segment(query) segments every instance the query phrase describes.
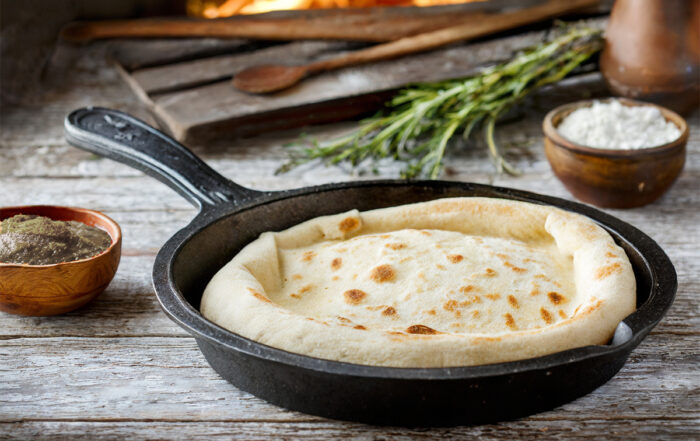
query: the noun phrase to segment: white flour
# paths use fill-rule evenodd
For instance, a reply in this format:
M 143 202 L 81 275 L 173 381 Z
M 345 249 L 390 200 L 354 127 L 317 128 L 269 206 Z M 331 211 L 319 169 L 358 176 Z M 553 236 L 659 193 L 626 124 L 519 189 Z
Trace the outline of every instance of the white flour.
M 591 107 L 579 108 L 567 116 L 559 125 L 557 129 L 565 138 L 580 145 L 597 148 L 622 150 L 627 149 L 643 149 L 662 145 L 677 139 L 681 133 L 677 126 L 666 119 L 656 107 L 648 106 L 625 106 L 616 99 L 606 103 L 595 101 Z

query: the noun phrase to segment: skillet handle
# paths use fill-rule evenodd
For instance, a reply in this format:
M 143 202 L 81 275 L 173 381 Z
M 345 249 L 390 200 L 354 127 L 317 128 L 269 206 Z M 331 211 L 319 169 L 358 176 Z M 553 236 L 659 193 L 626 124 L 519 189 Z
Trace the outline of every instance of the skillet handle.
M 201 209 L 225 203 L 239 204 L 262 193 L 241 186 L 224 177 L 207 165 L 183 145 L 140 120 L 120 111 L 97 107 L 88 107 L 73 111 L 66 118 L 64 124 L 66 138 L 69 143 L 77 147 L 117 161 L 138 169 L 154 177 L 174 189 L 194 205 Z

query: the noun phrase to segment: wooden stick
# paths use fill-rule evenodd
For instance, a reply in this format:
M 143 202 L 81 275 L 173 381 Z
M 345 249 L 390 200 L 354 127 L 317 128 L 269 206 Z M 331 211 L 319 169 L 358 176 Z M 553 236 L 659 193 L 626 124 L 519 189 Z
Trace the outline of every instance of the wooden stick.
M 64 39 L 77 42 L 108 38 L 209 37 L 222 38 L 251 38 L 273 40 L 319 39 L 333 39 L 377 42 L 390 41 L 451 26 L 469 21 L 486 19 L 486 13 L 496 13 L 505 9 L 522 8 L 541 3 L 535 0 L 490 0 L 486 2 L 480 2 L 424 8 L 418 7 L 312 10 L 306 11 L 288 11 L 254 15 L 243 15 L 220 19 L 143 19 L 85 22 L 71 23 L 62 30 L 61 34 Z
M 484 36 L 530 24 L 543 20 L 559 16 L 564 13 L 596 4 L 599 0 L 550 0 L 543 4 L 530 8 L 508 13 L 491 14 L 483 19 L 471 20 L 467 23 L 451 27 L 404 38 L 347 54 L 342 56 L 321 61 L 307 65 L 307 70 L 314 73 L 367 62 L 398 57 L 407 54 L 425 51 L 456 42 Z

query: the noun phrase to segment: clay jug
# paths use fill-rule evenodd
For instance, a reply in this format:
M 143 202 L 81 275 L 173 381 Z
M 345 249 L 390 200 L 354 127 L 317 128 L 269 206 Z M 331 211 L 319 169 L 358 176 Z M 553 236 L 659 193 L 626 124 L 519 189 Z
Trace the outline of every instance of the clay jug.
M 653 102 L 681 113 L 687 113 L 700 105 L 700 0 L 615 0 L 606 32 L 606 45 L 601 56 L 600 67 L 607 84 L 614 94 L 630 98 Z

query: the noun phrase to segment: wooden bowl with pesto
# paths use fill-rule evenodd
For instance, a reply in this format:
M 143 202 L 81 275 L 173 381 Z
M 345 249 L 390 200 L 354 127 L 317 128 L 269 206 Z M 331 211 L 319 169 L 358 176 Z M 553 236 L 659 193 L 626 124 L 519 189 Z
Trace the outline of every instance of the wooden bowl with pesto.
M 71 311 L 89 302 L 107 287 L 117 270 L 121 253 L 121 231 L 119 225 L 109 217 L 97 211 L 80 208 L 53 206 L 20 206 L 0 208 L 0 310 L 15 314 L 34 316 L 49 316 Z

